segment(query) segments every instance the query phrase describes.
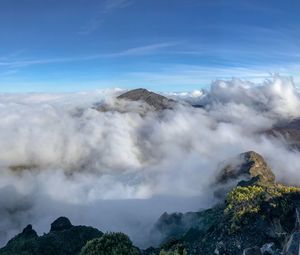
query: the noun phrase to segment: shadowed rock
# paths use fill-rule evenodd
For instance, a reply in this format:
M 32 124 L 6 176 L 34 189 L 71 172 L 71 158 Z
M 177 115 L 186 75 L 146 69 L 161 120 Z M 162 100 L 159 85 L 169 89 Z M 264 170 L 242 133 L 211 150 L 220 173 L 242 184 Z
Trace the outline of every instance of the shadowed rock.
M 243 251 L 243 255 L 262 255 L 261 251 L 259 247 L 251 247 L 253 248 L 248 248 Z
M 163 96 L 147 90 L 147 89 L 140 88 L 138 89 L 131 90 L 117 97 L 118 99 L 122 99 L 134 101 L 143 101 L 154 108 L 155 110 L 160 111 L 158 110 L 171 109 L 175 105 L 175 101 L 166 97 Z
M 78 255 L 84 245 L 89 241 L 93 239 L 101 237 L 103 234 L 102 232 L 94 228 L 85 226 L 73 226 L 67 217 L 60 217 L 51 224 L 51 231 L 48 233 L 41 236 L 38 236 L 36 232 L 33 230 L 31 225 L 28 225 L 23 231 L 8 242 L 6 246 L 0 249 L 0 255 Z
M 290 121 L 279 123 L 272 128 L 268 130 L 265 131 L 266 134 L 273 137 L 277 138 L 284 139 L 289 147 L 295 149 L 300 149 L 300 118 L 298 118 Z
M 289 239 L 284 248 L 283 255 L 299 255 L 300 253 L 300 248 L 299 250 L 300 242 L 300 232 L 298 231 L 294 232 L 293 232 Z
M 60 217 L 54 221 L 51 225 L 51 227 L 50 232 L 54 231 L 58 231 L 67 230 L 73 227 L 73 226 L 68 218 L 64 217 Z

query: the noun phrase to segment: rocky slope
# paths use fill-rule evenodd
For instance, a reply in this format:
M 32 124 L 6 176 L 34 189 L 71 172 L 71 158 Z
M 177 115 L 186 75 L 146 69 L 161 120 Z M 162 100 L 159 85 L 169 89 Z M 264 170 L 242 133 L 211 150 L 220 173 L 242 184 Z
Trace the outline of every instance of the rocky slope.
M 143 101 L 147 103 L 150 106 L 159 111 L 159 110 L 170 109 L 174 106 L 175 102 L 174 100 L 168 98 L 163 96 L 147 90 L 147 89 L 140 88 L 138 89 L 131 90 L 117 97 L 118 99 L 122 99 L 134 101 Z
M 162 237 L 162 242 L 160 246 L 142 251 L 135 247 L 127 236 L 121 233 L 109 233 L 105 234 L 94 228 L 82 226 L 73 226 L 67 218 L 62 217 L 53 222 L 49 233 L 39 237 L 30 224 L 18 235 L 9 241 L 7 245 L 0 250 L 0 255 L 11 255 L 15 254 L 28 255 L 118 255 L 200 255 L 214 254 L 219 255 L 280 255 L 299 255 L 300 235 L 300 188 L 287 186 L 277 183 L 274 174 L 261 155 L 252 151 L 239 154 L 235 159 L 225 162 L 216 180 L 216 186 L 220 189 L 216 194 L 226 188 L 227 192 L 220 203 L 209 209 L 198 212 L 163 214 L 153 228 L 153 233 Z
M 300 119 L 294 119 L 286 122 L 280 123 L 279 123 L 272 128 L 266 131 L 267 135 L 273 136 L 277 138 L 281 138 L 285 140 L 290 147 L 294 149 L 300 149 Z
M 164 214 L 159 220 L 156 225 L 156 229 L 164 236 L 165 241 L 161 248 L 167 252 L 176 252 L 179 254 L 184 254 L 183 250 L 188 254 L 230 254 L 234 255 L 243 254 L 298 254 L 298 250 L 294 248 L 299 246 L 299 220 L 296 216 L 300 202 L 300 188 L 284 186 L 275 182 L 274 174 L 260 155 L 254 152 L 247 152 L 238 156 L 241 160 L 238 164 L 225 166 L 216 181 L 218 183 L 223 183 L 233 179 L 237 180 L 238 184 L 229 191 L 226 196 L 225 201 L 210 209 L 204 211 L 185 214 Z M 192 219 L 192 224 L 185 223 L 187 218 Z

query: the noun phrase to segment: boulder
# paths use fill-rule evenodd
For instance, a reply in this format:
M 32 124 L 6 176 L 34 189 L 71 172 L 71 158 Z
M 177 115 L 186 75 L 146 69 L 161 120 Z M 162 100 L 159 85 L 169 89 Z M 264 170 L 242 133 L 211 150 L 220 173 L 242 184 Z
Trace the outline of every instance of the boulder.
M 244 255 L 262 255 L 260 248 L 256 246 L 257 247 L 255 247 L 244 249 L 243 254 Z
M 274 243 L 268 243 L 264 244 L 261 248 L 261 251 L 263 255 L 274 255 L 279 253 L 276 253 L 276 248 Z

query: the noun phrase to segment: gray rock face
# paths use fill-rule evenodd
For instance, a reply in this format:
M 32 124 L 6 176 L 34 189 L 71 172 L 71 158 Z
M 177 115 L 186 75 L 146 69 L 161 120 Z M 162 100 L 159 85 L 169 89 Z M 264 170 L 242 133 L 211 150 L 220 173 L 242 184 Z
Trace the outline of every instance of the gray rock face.
M 275 181 L 275 176 L 270 168 L 265 161 L 261 155 L 253 151 L 249 151 L 239 155 L 237 160 L 231 164 L 231 162 L 222 169 L 220 174 L 217 178 L 217 183 L 225 183 L 231 180 L 236 179 L 242 179 L 246 181 L 240 183 L 240 185 L 247 184 L 247 185 L 252 184 L 248 182 L 272 183 L 276 182 Z
M 175 101 L 171 99 L 169 99 L 163 96 L 147 90 L 142 88 L 137 89 L 131 90 L 119 96 L 118 95 L 118 99 L 122 99 L 134 101 L 143 101 L 154 108 L 154 109 L 158 111 L 166 109 L 170 109 L 175 105 Z
M 243 251 L 243 255 L 262 255 L 261 251 L 259 247 L 251 247 L 253 248 L 248 248 Z
M 284 255 L 299 255 L 300 253 L 300 209 L 298 208 L 296 208 L 296 217 L 295 228 L 284 247 L 283 254 Z
M 300 253 L 300 248 L 299 250 L 300 242 L 300 231 L 296 231 L 294 232 L 293 232 L 289 239 L 284 248 L 283 255 L 299 255 Z
M 286 122 L 277 124 L 277 125 L 270 129 L 265 131 L 266 134 L 272 136 L 276 137 L 283 138 L 291 148 L 300 150 L 300 120 L 299 118 Z
M 274 255 L 279 254 L 276 251 L 274 243 L 268 243 L 264 244 L 261 248 L 261 251 L 263 255 Z

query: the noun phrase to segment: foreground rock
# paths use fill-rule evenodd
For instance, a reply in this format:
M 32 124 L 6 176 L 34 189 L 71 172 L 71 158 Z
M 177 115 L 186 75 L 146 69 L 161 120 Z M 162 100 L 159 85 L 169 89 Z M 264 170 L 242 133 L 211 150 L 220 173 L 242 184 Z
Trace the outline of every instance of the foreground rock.
M 69 220 L 65 217 L 61 217 L 54 221 L 51 225 L 51 231 L 47 234 L 42 235 L 44 236 L 38 236 L 36 232 L 33 230 L 31 225 L 29 225 L 18 235 L 9 241 L 5 247 L 0 250 L 0 255 L 75 255 L 79 254 L 83 246 L 90 240 L 101 237 L 103 233 L 95 228 L 83 226 L 73 226 Z
M 243 255 L 262 255 L 260 248 L 256 246 L 257 247 L 249 248 L 248 248 L 243 251 Z

